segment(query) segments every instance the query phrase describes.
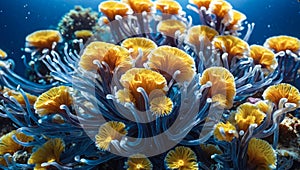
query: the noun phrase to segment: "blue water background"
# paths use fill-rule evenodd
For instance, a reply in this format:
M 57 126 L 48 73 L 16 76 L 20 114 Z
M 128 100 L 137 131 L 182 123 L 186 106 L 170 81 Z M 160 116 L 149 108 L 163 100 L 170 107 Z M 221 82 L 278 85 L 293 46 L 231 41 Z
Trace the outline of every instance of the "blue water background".
M 80 5 L 84 7 L 91 7 L 93 10 L 98 11 L 98 4 L 103 1 L 89 0 L 0 0 L 0 48 L 7 52 L 8 56 L 14 60 L 17 66 L 15 71 L 20 75 L 24 75 L 24 68 L 21 57 L 24 53 L 20 50 L 25 46 L 25 37 L 29 34 L 40 29 L 55 29 L 62 16 L 65 14 L 76 5 Z M 249 44 L 263 44 L 268 37 L 278 35 L 287 35 L 294 36 L 300 39 L 300 3 L 296 0 L 227 0 L 232 4 L 233 8 L 242 12 L 247 16 L 247 20 L 256 24 L 252 35 L 249 41 Z M 188 15 L 195 15 L 194 12 L 186 10 L 187 0 L 181 0 L 180 2 Z M 195 20 L 195 24 L 200 22 Z

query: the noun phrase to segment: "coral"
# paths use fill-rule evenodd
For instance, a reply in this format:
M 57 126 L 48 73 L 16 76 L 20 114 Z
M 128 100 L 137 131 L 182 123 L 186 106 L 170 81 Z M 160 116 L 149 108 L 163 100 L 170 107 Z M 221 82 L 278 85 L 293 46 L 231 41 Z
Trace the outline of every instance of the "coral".
M 93 9 L 89 8 L 84 8 L 80 6 L 75 6 L 74 9 L 70 10 L 68 13 L 63 16 L 58 25 L 58 29 L 61 34 L 65 39 L 70 40 L 74 38 L 75 38 L 75 32 L 81 30 L 88 30 L 93 32 L 96 26 L 98 19 L 98 13 L 91 10 Z

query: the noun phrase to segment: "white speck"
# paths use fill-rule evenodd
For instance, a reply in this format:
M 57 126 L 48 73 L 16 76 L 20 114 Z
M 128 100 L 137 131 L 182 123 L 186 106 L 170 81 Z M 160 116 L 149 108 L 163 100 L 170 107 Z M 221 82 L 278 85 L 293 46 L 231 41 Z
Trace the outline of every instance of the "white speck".
M 269 28 L 272 26 L 268 25 L 266 26 Z
M 30 11 L 26 13 L 28 14 L 29 15 L 30 15 Z
M 4 12 L 2 11 L 4 10 L 0 10 L 0 13 Z
M 23 8 L 24 7 L 25 9 L 28 5 L 29 4 L 24 4 Z
M 268 5 L 268 8 L 271 8 L 271 5 Z
M 26 19 L 28 19 L 27 15 L 25 18 Z

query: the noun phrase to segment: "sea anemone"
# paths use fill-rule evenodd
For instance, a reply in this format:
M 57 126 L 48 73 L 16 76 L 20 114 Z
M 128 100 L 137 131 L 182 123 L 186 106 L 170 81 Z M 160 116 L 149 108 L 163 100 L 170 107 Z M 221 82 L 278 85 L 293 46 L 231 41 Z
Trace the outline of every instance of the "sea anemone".
M 278 64 L 277 61 L 275 57 L 275 54 L 270 50 L 262 46 L 258 45 L 251 45 L 250 48 L 250 56 L 254 61 L 255 64 L 259 64 L 261 65 L 264 70 L 265 68 L 268 72 L 272 72 L 277 68 Z
M 144 11 L 148 13 L 151 12 L 154 5 L 154 3 L 150 0 L 124 0 L 122 1 L 128 3 L 132 10 L 136 13 L 140 13 L 144 12 Z
M 21 93 L 14 90 L 12 90 L 6 87 L 4 87 L 1 91 L 0 89 L 0 93 L 4 94 L 5 93 L 9 96 L 11 96 L 15 98 L 20 104 L 25 105 L 25 101 Z M 37 99 L 37 97 L 33 95 L 26 93 L 26 97 L 28 98 L 29 102 L 31 105 L 34 104 Z
M 15 130 L 14 130 L 4 135 L 0 138 L 0 155 L 2 156 L 7 153 L 12 154 L 9 156 L 11 156 L 18 151 L 23 150 L 28 151 L 26 152 L 31 152 L 32 147 L 25 147 L 18 143 L 13 139 L 13 135 L 18 141 L 25 142 L 30 142 L 34 140 L 34 138 L 30 136 L 28 136 Z M 0 157 L 0 164 L 5 165 L 7 165 L 7 162 L 4 158 Z
M 197 158 L 196 155 L 190 148 L 182 146 L 179 146 L 175 148 L 175 149 L 168 152 L 165 158 L 165 163 L 167 168 L 170 169 L 176 169 L 183 170 L 187 169 L 194 170 L 198 170 Z
M 197 52 L 200 52 L 200 49 L 206 50 L 202 48 L 204 48 L 209 46 L 214 37 L 218 35 L 218 32 L 214 29 L 210 27 L 203 25 L 199 25 L 189 28 L 188 31 L 186 41 L 192 45 L 193 45 Z
M 0 57 L 1 59 L 5 59 L 7 56 L 7 54 L 4 50 L 0 49 Z
M 221 123 L 216 124 L 214 130 L 214 137 L 219 140 L 222 141 L 224 141 L 231 142 L 233 139 L 238 137 L 238 133 L 234 125 L 233 126 L 230 122 L 222 123 L 224 122 L 219 122 Z
M 175 33 L 178 32 L 179 34 L 183 34 L 184 33 L 186 29 L 186 24 L 181 21 L 173 19 L 166 19 L 168 20 L 164 20 L 160 21 L 160 22 L 157 27 L 157 31 L 162 33 L 166 36 L 175 37 Z
M 285 36 L 283 35 L 281 36 L 274 36 L 269 38 L 265 41 L 264 46 L 270 49 L 274 50 L 274 52 L 279 53 L 277 52 L 289 50 L 295 53 L 299 52 L 300 48 L 300 40 L 297 38 L 289 36 Z
M 50 139 L 35 151 L 33 152 L 28 161 L 28 164 L 35 164 L 34 170 L 35 169 L 47 169 L 47 166 L 43 166 L 43 163 L 53 163 L 51 162 L 59 163 L 61 154 L 64 151 L 65 147 L 63 140 L 58 138 L 54 138 L 56 139 Z
M 131 156 L 130 156 L 127 161 L 126 163 L 125 161 L 125 168 L 127 168 L 127 170 L 152 170 L 153 166 L 151 162 L 145 155 L 140 154 L 136 154 Z
M 173 0 L 159 0 L 155 2 L 156 6 L 156 8 L 164 14 L 169 14 L 173 15 L 180 14 L 182 9 L 181 5 L 177 2 Z
M 229 32 L 229 34 L 232 34 L 238 36 L 238 35 L 237 31 L 241 31 L 243 29 L 242 26 L 242 22 L 248 18 L 242 13 L 236 10 L 232 10 L 232 20 L 228 23 L 230 24 L 226 27 L 226 30 L 230 31 Z
M 249 127 L 251 124 L 255 124 L 258 126 L 262 123 L 265 117 L 266 116 L 264 112 L 263 112 L 258 108 L 254 105 L 250 103 L 244 103 L 237 108 L 237 112 L 235 115 L 235 120 L 239 129 L 240 130 L 247 131 Z
M 215 14 L 217 18 L 221 19 L 223 24 L 228 24 L 232 19 L 230 14 L 232 9 L 232 8 L 231 4 L 223 0 L 212 0 L 209 6 L 208 12 L 209 11 L 214 14 Z
M 169 115 L 172 111 L 173 107 L 173 103 L 171 99 L 165 96 L 160 96 L 162 97 L 157 97 L 152 99 L 150 102 L 150 111 L 154 114 L 158 116 L 162 116 Z
M 73 100 L 70 94 L 69 89 L 68 87 L 64 86 L 60 86 L 58 87 L 54 87 L 39 96 L 36 101 L 34 105 L 35 110 L 36 112 L 39 116 L 43 116 L 49 114 L 60 113 L 64 111 L 60 107 L 61 105 L 65 105 L 69 107 L 73 104 L 72 103 Z
M 190 3 L 194 4 L 200 9 L 202 7 L 206 7 L 204 8 L 208 9 L 212 0 L 190 0 Z
M 81 56 L 79 63 L 80 67 L 86 70 L 87 71 L 95 71 L 99 69 L 99 65 L 95 63 L 95 60 L 99 62 L 100 65 L 104 63 L 105 63 L 104 66 L 112 72 L 117 68 L 127 69 L 131 67 L 132 63 L 131 62 L 131 58 L 129 52 L 126 48 L 118 46 L 113 44 L 97 41 L 90 43 L 85 49 L 82 55 Z
M 263 140 L 255 138 L 252 138 L 249 143 L 247 152 L 248 158 L 248 166 L 254 169 L 275 169 L 277 161 L 276 154 L 275 150 L 272 147 L 269 143 Z
M 133 37 L 135 38 L 130 38 L 126 39 L 122 42 L 121 46 L 124 47 L 130 51 L 131 56 L 134 61 L 135 65 L 135 67 L 143 67 L 143 64 L 149 59 L 147 58 L 151 51 L 158 47 L 157 46 L 155 42 L 149 39 L 141 37 Z
M 159 72 L 165 77 L 168 82 L 173 79 L 177 82 L 181 83 L 187 81 L 187 82 L 191 81 L 195 74 L 195 64 L 193 58 L 189 55 L 187 54 L 183 51 L 177 48 L 168 46 L 160 46 L 152 51 L 149 57 L 148 56 L 149 59 L 147 63 L 147 67 L 154 70 Z
M 300 95 L 299 90 L 295 87 L 289 84 L 283 83 L 279 83 L 281 84 L 269 86 L 264 92 L 263 95 L 262 95 L 265 100 L 268 100 L 272 102 L 278 107 L 280 107 L 282 100 L 283 99 L 285 98 L 286 99 L 285 103 L 286 102 L 293 104 L 295 108 L 300 107 Z
M 234 77 L 233 76 L 228 70 L 222 67 L 211 67 L 207 69 L 203 72 L 203 73 L 200 80 L 200 84 L 203 85 L 207 83 L 207 82 L 211 82 L 210 93 L 209 91 L 210 95 L 208 96 L 212 97 L 213 101 L 215 102 L 219 102 L 225 104 L 226 104 L 225 108 L 228 109 L 232 107 L 234 98 L 236 93 Z M 226 102 L 224 102 L 224 97 L 226 98 Z M 220 95 L 215 97 L 214 98 L 215 95 Z
M 131 9 L 129 5 L 123 2 L 115 1 L 105 1 L 101 3 L 100 3 L 98 7 L 101 12 L 111 21 L 115 20 L 115 16 L 118 15 L 122 16 L 122 17 L 126 16 L 131 13 Z
M 125 128 L 125 124 L 121 122 L 111 121 L 109 121 L 100 126 L 98 134 L 95 136 L 96 140 L 95 142 L 97 147 L 101 150 L 109 150 L 111 141 L 116 140 L 121 140 L 121 138 L 127 134 L 127 130 Z
M 166 79 L 160 74 L 157 72 L 143 68 L 133 68 L 129 70 L 123 75 L 122 74 L 120 81 L 124 88 L 129 90 L 135 101 L 135 104 L 137 108 L 141 110 L 145 110 L 144 106 L 145 107 L 143 95 L 139 92 L 140 90 L 138 89 L 142 88 L 145 93 L 149 96 L 151 92 L 155 90 L 159 90 L 166 91 L 167 89 Z
M 250 51 L 248 43 L 237 37 L 229 35 L 224 35 L 222 36 L 216 36 L 213 40 L 212 45 L 213 43 L 213 47 L 217 52 L 221 53 L 222 57 L 221 60 L 223 64 L 226 68 L 230 68 L 233 63 L 231 63 L 232 59 L 235 57 L 238 59 L 248 56 Z M 227 55 L 228 56 L 224 56 L 225 52 Z
M 71 40 L 75 38 L 76 38 L 75 32 L 81 30 L 88 30 L 93 32 L 96 28 L 97 23 L 98 19 L 98 13 L 91 10 L 93 9 L 89 8 L 84 8 L 80 6 L 75 6 L 74 9 L 70 10 L 68 13 L 63 16 L 58 25 L 58 29 L 62 36 L 67 40 Z
M 47 48 L 48 49 L 52 49 L 53 45 L 53 43 L 57 43 L 62 41 L 62 40 L 61 36 L 59 32 L 55 30 L 39 30 L 29 34 L 26 38 L 26 46 L 29 47 L 33 47 L 40 50 Z
M 275 52 L 275 56 L 278 61 L 278 70 L 280 70 L 280 73 L 283 78 L 283 81 L 289 83 L 294 83 L 295 81 L 299 76 L 298 71 L 300 68 L 300 40 L 297 38 L 289 36 L 274 36 L 267 39 L 264 44 L 265 47 L 270 49 Z

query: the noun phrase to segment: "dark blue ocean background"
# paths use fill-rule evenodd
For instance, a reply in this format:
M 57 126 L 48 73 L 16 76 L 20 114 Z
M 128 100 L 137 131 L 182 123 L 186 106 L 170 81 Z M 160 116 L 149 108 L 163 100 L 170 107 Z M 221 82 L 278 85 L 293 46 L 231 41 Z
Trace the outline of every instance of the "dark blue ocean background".
M 17 66 L 15 71 L 20 75 L 24 75 L 24 67 L 20 57 L 24 54 L 21 49 L 25 46 L 25 37 L 29 34 L 37 30 L 43 29 L 56 28 L 62 16 L 74 8 L 75 5 L 80 5 L 84 7 L 91 7 L 93 10 L 98 11 L 98 4 L 103 1 L 89 0 L 0 0 L 0 48 L 7 52 L 8 56 L 14 60 Z M 249 44 L 263 44 L 268 37 L 278 35 L 288 35 L 300 38 L 300 2 L 297 0 L 227 0 L 232 4 L 233 8 L 243 12 L 247 17 L 247 21 L 256 23 L 255 28 L 249 41 Z M 195 13 L 186 10 L 186 7 L 188 0 L 181 0 L 180 2 L 188 15 L 195 15 Z M 196 25 L 200 21 L 194 21 Z

